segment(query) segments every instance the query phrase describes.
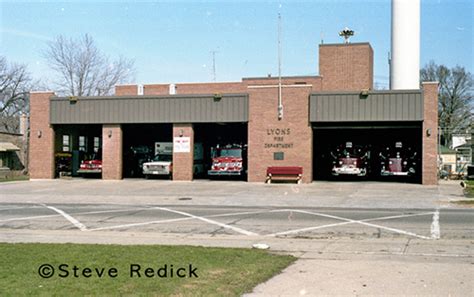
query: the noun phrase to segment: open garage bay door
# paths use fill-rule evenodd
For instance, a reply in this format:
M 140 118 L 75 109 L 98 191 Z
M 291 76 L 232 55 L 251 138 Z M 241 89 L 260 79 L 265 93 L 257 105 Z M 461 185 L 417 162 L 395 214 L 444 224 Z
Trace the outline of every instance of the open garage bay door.
M 371 91 L 336 93 L 315 93 L 310 96 L 310 118 L 313 128 L 313 171 L 315 180 L 376 180 L 414 182 L 421 182 L 423 100 L 422 91 L 418 90 L 397 91 Z
M 421 136 L 422 132 L 421 123 L 406 123 L 397 125 L 386 123 L 348 123 L 343 125 L 313 125 L 313 132 L 313 157 L 314 179 L 319 180 L 373 180 L 388 181 L 421 182 Z

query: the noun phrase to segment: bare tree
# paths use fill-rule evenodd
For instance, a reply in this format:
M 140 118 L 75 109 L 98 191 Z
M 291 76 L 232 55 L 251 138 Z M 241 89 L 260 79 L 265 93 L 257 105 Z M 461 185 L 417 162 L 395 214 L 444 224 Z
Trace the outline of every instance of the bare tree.
M 0 56 L 0 130 L 17 134 L 19 126 L 19 117 L 20 113 L 29 113 L 29 91 L 32 86 L 32 80 L 30 74 L 28 73 L 26 65 L 10 63 L 9 64 L 6 58 Z
M 49 43 L 44 55 L 52 69 L 59 75 L 55 81 L 59 92 L 63 95 L 80 96 L 93 96 L 108 95 L 112 93 L 115 85 L 126 82 L 131 80 L 134 72 L 134 61 L 121 56 L 116 60 L 112 60 L 97 48 L 93 39 L 90 35 L 87 34 L 76 40 L 66 38 L 62 36 L 57 37 L 55 41 Z
M 441 130 L 441 141 L 443 145 L 450 146 L 452 142 L 452 135 L 455 133 L 464 133 L 472 125 L 473 119 L 473 109 L 474 105 L 472 92 L 473 84 L 473 78 L 470 72 L 466 71 L 463 67 L 457 66 L 450 69 L 443 65 L 437 65 L 432 61 L 421 70 L 421 81 L 439 81 L 439 103 L 438 107 L 439 123 Z

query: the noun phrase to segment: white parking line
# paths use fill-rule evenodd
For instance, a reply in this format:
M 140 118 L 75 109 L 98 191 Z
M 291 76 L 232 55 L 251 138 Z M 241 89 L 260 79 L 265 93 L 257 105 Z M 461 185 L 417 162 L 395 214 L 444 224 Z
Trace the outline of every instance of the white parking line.
M 434 212 L 428 212 L 424 213 L 403 215 L 391 216 L 375 218 L 360 220 L 354 220 L 337 216 L 301 210 L 287 209 L 280 210 L 274 210 L 270 212 L 284 212 L 289 211 L 331 218 L 346 221 L 344 222 L 318 226 L 292 230 L 265 235 L 270 237 L 291 234 L 320 229 L 337 226 L 355 223 L 364 225 L 385 230 L 397 233 L 411 236 L 423 239 L 432 239 L 432 237 L 428 237 L 416 234 L 412 232 L 378 225 L 369 223 L 366 223 L 369 221 L 384 220 L 396 218 L 402 218 L 415 216 L 430 215 Z
M 140 223 L 134 223 L 119 225 L 103 227 L 96 228 L 92 229 L 88 229 L 87 231 L 98 231 L 105 230 L 120 229 L 132 227 L 143 226 L 154 224 L 168 223 L 182 221 L 194 219 L 189 217 L 184 217 L 186 218 L 182 218 L 170 219 L 166 220 L 152 221 Z
M 197 218 L 193 217 L 188 216 L 184 218 L 169 219 L 165 220 L 151 221 L 139 223 L 134 223 L 119 225 L 103 227 L 96 228 L 92 229 L 88 229 L 88 231 L 96 231 L 105 230 L 120 229 L 132 227 L 143 226 L 155 224 L 167 223 L 172 222 L 184 221 L 196 219 Z M 267 212 L 269 211 L 254 211 L 250 212 L 228 213 L 212 215 L 203 217 L 201 218 L 222 217 L 226 217 L 239 215 L 250 214 L 255 214 Z M 152 208 L 155 209 L 156 207 Z
M 218 222 L 207 218 L 193 215 L 189 213 L 184 212 L 161 207 L 155 207 L 155 209 L 158 209 L 175 213 L 190 217 L 196 219 L 212 224 L 222 227 L 226 229 L 230 229 L 236 232 L 249 236 L 258 236 L 258 234 L 253 232 L 249 231 L 236 227 Z
M 130 209 L 110 210 L 99 211 L 85 212 L 74 213 L 75 217 L 77 215 L 83 215 L 96 214 L 105 213 L 124 212 L 136 210 L 146 210 L 150 208 L 130 208 Z M 2 220 L 0 220 L 0 224 L 2 222 L 16 221 L 27 220 L 32 220 L 45 218 L 52 217 L 58 217 L 62 215 L 58 214 L 55 214 L 53 215 L 46 215 L 36 216 L 26 217 L 14 218 Z
M 39 208 L 41 207 L 38 206 L 26 206 L 24 207 L 5 208 L 0 208 L 0 211 L 12 210 L 21 209 Z
M 14 218 L 2 220 L 0 220 L 0 224 L 2 222 L 16 221 L 27 220 L 32 220 L 45 218 L 52 217 L 56 217 L 60 216 L 59 214 L 55 214 L 53 215 L 48 215 L 34 216 L 28 217 Z
M 45 207 L 54 211 L 58 213 L 68 220 L 70 222 L 76 227 L 82 231 L 88 230 L 87 229 L 87 227 L 81 223 L 76 219 L 63 211 L 57 208 L 50 206 L 44 205 Z
M 431 238 L 434 239 L 438 239 L 440 238 L 440 234 L 439 215 L 439 209 L 438 207 L 433 215 L 433 220 L 431 226 Z
M 331 224 L 312 227 L 308 227 L 300 229 L 291 230 L 267 235 L 265 236 L 277 236 L 291 234 L 320 229 L 350 224 L 354 223 L 358 223 L 379 220 L 385 220 L 397 218 L 416 216 L 429 215 L 433 212 L 424 213 L 405 215 L 400 215 L 383 217 L 366 219 L 362 220 L 353 220 L 339 217 L 331 216 L 330 217 L 341 220 L 345 220 L 345 222 Z M 308 214 L 318 215 L 322 215 L 322 214 L 304 211 L 290 210 L 275 210 L 271 212 L 289 211 L 302 212 Z M 330 216 L 325 214 L 324 214 L 324 216 Z

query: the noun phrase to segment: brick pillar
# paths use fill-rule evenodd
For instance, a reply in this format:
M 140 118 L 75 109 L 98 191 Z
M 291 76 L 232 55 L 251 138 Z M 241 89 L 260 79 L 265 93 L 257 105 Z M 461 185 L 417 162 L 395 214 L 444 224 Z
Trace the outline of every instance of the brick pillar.
M 50 97 L 54 96 L 54 92 L 30 92 L 30 132 L 29 155 L 29 170 L 30 178 L 35 179 L 50 179 L 54 178 L 54 141 L 55 137 L 53 128 L 50 124 Z
M 437 176 L 438 144 L 438 82 L 424 82 L 422 83 L 424 102 L 424 116 L 422 134 L 422 185 L 438 185 L 438 180 Z
M 190 138 L 190 152 L 176 152 L 175 146 L 173 148 L 173 180 L 184 181 L 193 181 L 193 167 L 194 145 L 194 130 L 192 124 L 173 124 L 173 143 L 175 138 L 186 137 Z
M 278 88 L 274 86 L 262 87 L 249 86 L 248 92 L 249 96 L 248 151 L 248 182 L 264 182 L 266 178 L 266 170 L 268 166 L 303 166 L 303 182 L 308 183 L 312 182 L 313 135 L 311 125 L 309 121 L 309 96 L 312 86 L 285 86 L 282 90 L 282 100 L 284 108 L 283 117 L 280 121 L 277 115 L 278 100 Z M 276 160 L 275 153 L 283 153 L 283 160 Z
M 104 124 L 102 128 L 102 178 L 106 180 L 118 180 L 122 179 L 123 157 L 122 149 L 123 143 L 123 134 L 121 125 L 117 124 Z

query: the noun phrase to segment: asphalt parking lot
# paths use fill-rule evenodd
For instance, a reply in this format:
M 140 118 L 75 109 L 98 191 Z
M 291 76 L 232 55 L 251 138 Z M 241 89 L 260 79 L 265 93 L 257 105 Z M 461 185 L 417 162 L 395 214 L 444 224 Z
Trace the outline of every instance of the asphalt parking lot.
M 5 230 L 78 230 L 86 232 L 139 232 L 181 234 L 230 235 L 262 237 L 321 238 L 344 237 L 401 237 L 422 239 L 453 238 L 474 238 L 470 225 L 474 219 L 474 210 L 467 208 L 453 208 L 448 202 L 462 194 L 461 189 L 457 184 L 444 184 L 437 187 L 427 187 L 411 184 L 379 183 L 318 183 L 298 185 L 290 184 L 268 184 L 219 181 L 178 182 L 159 180 L 136 180 L 108 181 L 80 179 L 67 180 L 29 181 L 0 184 L 0 231 Z
M 114 231 L 121 232 L 145 232 L 179 234 L 234 235 L 262 237 L 319 238 L 344 237 L 369 237 L 373 238 L 390 237 L 402 237 L 424 239 L 455 238 L 474 239 L 474 232 L 468 226 L 474 219 L 474 212 L 467 210 L 435 210 L 365 209 L 293 208 L 271 207 L 267 208 L 255 207 L 184 206 L 172 205 L 126 205 L 92 204 L 0 204 L 0 230 L 78 230 L 86 232 Z

